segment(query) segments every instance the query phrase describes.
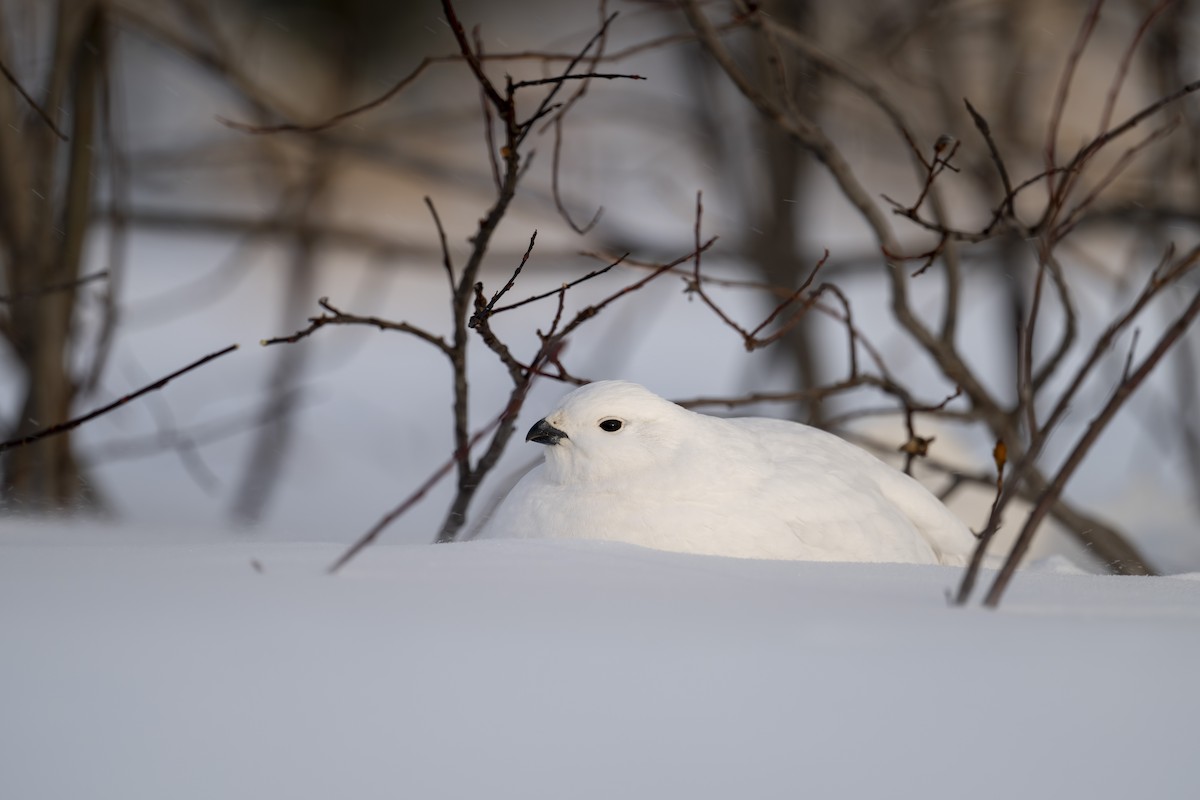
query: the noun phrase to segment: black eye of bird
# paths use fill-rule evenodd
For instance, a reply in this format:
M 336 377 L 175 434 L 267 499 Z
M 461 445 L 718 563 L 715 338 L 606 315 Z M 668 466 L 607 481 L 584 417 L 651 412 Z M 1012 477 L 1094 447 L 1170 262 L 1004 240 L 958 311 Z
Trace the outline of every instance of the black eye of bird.
M 599 425 L 603 431 L 614 432 L 620 430 L 623 424 L 620 420 L 614 419 L 608 419 L 601 421 Z

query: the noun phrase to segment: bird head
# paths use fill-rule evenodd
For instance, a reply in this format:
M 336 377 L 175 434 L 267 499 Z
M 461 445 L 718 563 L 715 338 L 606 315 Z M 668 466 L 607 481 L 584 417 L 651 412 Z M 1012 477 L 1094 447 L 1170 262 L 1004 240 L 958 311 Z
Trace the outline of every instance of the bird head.
M 559 480 L 586 480 L 599 481 L 629 478 L 641 471 L 661 466 L 669 462 L 686 442 L 687 419 L 695 415 L 636 384 L 623 381 L 599 381 L 580 388 L 566 396 L 557 409 L 533 425 L 525 440 L 545 445 L 548 477 Z

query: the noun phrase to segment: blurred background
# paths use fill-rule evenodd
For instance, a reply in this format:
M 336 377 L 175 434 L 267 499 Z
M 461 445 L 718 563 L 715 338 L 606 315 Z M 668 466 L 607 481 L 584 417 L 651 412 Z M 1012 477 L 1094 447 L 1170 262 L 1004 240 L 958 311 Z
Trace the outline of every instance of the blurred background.
M 293 344 L 259 347 L 261 340 L 302 330 L 323 296 L 345 313 L 375 315 L 450 337 L 455 323 L 429 198 L 439 213 L 457 269 L 467 261 L 479 223 L 498 196 L 493 170 L 503 140 L 438 0 L 0 1 L 0 260 L 0 422 L 11 439 L 105 404 L 233 342 L 241 349 L 70 433 L 4 453 L 4 514 L 88 517 L 171 536 L 352 541 L 417 487 L 454 451 L 452 371 L 442 353 L 409 334 L 333 325 Z M 774 91 L 833 144 L 908 254 L 935 253 L 905 262 L 911 309 L 936 329 L 953 306 L 950 342 L 997 405 L 1018 403 L 1021 328 L 1039 302 L 1033 357 L 1042 366 L 1063 355 L 1035 402 L 1046 415 L 1105 329 L 1127 308 L 1171 244 L 1181 253 L 1200 242 L 1200 106 L 1182 96 L 1100 157 L 1077 191 L 1080 214 L 1053 244 L 1065 289 L 1034 298 L 1040 244 L 1011 231 L 949 241 L 894 212 L 884 195 L 907 208 L 924 190 L 911 153 L 955 152 L 931 193 L 947 228 L 982 232 L 1005 195 L 990 149 L 961 101 L 967 97 L 986 119 L 1015 185 L 1045 169 L 1052 142 L 1062 161 L 1115 124 L 1197 79 L 1192 2 L 775 2 L 752 8 L 724 2 L 692 4 L 714 24 L 745 75 Z M 592 79 L 557 125 L 534 126 L 522 153 L 529 166 L 485 253 L 479 277 L 488 296 L 510 278 L 536 229 L 537 243 L 510 297 L 549 292 L 627 252 L 633 261 L 664 264 L 694 249 L 697 192 L 703 193 L 702 238 L 720 237 L 704 257 L 705 275 L 726 279 L 708 290 L 727 315 L 751 330 L 797 285 L 829 251 L 818 278 L 844 292 L 859 330 L 894 380 L 930 407 L 953 395 L 956 384 L 897 321 L 878 239 L 823 162 L 739 91 L 676 2 L 457 1 L 453 4 L 494 84 L 556 76 L 615 12 L 592 70 L 645 79 Z M 784 401 L 704 408 L 713 413 L 783 415 L 828 426 L 893 456 L 909 436 L 897 401 L 868 384 L 824 395 L 787 394 L 843 382 L 850 370 L 845 323 L 811 312 L 772 346 L 747 353 L 742 337 L 697 298 L 688 275 L 668 274 L 616 302 L 570 336 L 562 359 L 575 377 L 633 379 L 676 401 L 778 392 Z M 1200 415 L 1196 414 L 1198 336 L 1193 330 L 1164 358 L 1075 474 L 1042 548 L 1079 554 L 1090 529 L 1103 525 L 1132 542 L 1159 571 L 1200 570 Z M 993 498 L 995 428 L 984 423 L 972 398 L 961 396 L 917 420 L 921 436 L 936 438 L 917 474 L 978 529 Z M 1191 274 L 1159 295 L 1099 362 L 1042 455 L 1052 474 L 1119 382 L 1130 347 L 1141 357 L 1197 289 Z M 474 520 L 539 453 L 522 436 L 572 386 L 544 378 L 533 385 L 515 439 L 471 506 Z M 504 366 L 478 340 L 468 349 L 472 430 L 504 409 L 512 385 Z M 521 359 L 530 358 L 556 311 L 552 297 L 495 318 L 493 328 Z M 448 479 L 385 533 L 387 542 L 432 542 L 455 492 Z M 626 264 L 566 293 L 567 316 L 647 275 Z M 744 22 L 758 13 L 800 34 L 816 54 Z M 1032 224 L 1047 202 L 1044 190 L 1020 194 L 1012 213 Z M 522 89 L 516 108 L 530 114 L 551 86 Z M 329 118 L 382 97 L 405 81 L 389 99 L 326 127 Z M 902 112 L 913 140 L 898 135 L 883 106 Z

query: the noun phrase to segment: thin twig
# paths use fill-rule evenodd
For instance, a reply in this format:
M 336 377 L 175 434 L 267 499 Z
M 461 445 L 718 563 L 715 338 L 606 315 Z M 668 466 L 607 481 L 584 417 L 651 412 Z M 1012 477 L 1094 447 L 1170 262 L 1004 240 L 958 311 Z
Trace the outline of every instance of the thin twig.
M 96 418 L 112 411 L 148 393 L 162 388 L 175 379 L 212 361 L 238 349 L 238 345 L 234 344 L 204 357 L 154 382 L 86 414 L 15 439 L 0 443 L 0 452 L 27 445 L 48 437 L 68 432 Z
M 81 277 L 75 280 L 65 281 L 10 295 L 0 295 L 0 303 L 15 303 L 42 296 L 55 292 L 72 290 L 81 286 L 110 277 L 110 270 L 101 270 Z
M 1057 165 L 1056 156 L 1058 133 L 1077 66 L 1096 26 L 1104 0 L 1094 0 L 1081 24 L 1059 80 L 1052 108 L 1045 145 L 1045 167 L 1048 173 Z M 1057 189 L 1051 182 L 1047 189 L 1051 198 L 1050 205 L 1054 206 L 1059 187 L 1064 188 L 1068 180 L 1066 175 Z
M 440 57 L 426 57 L 412 71 L 381 95 L 369 101 L 334 115 L 320 122 L 310 124 L 290 123 L 283 123 L 271 125 L 257 125 L 241 122 L 217 115 L 216 119 L 219 123 L 232 129 L 251 134 L 273 134 L 285 132 L 318 133 L 333 127 L 348 119 L 383 105 L 413 83 L 432 65 L 438 63 L 456 62 L 462 59 L 458 56 L 444 56 Z
M 497 301 L 513 288 L 518 277 L 529 259 L 535 245 L 537 234 L 536 228 L 532 233 L 527 247 L 512 275 L 501 289 L 494 293 L 490 301 L 474 314 L 468 324 L 472 328 L 476 326 L 478 318 L 482 315 L 486 316 L 492 313 Z M 483 285 L 476 283 L 476 291 L 481 292 Z
M 963 98 L 963 102 L 975 125 L 987 144 L 992 161 L 995 166 L 1005 194 L 1005 199 L 1001 206 L 1009 217 L 1014 213 L 1013 203 L 1015 195 L 1007 169 L 991 132 L 990 127 L 985 119 L 972 105 L 968 99 Z
M 628 254 L 627 252 L 602 268 L 592 271 L 577 279 L 564 283 L 559 287 L 553 290 L 533 296 L 519 302 L 493 309 L 489 313 L 493 315 L 518 308 L 560 293 L 565 290 L 604 274 L 624 262 Z
M 1110 123 L 1120 91 L 1124 85 L 1134 55 L 1138 46 L 1154 20 L 1177 0 L 1160 0 L 1160 2 L 1147 13 L 1131 39 L 1119 63 L 1118 69 L 1110 87 L 1100 119 L 1098 135 L 1102 135 L 1107 129 Z
M 560 166 L 563 136 L 562 131 L 562 114 L 555 116 L 553 121 L 554 129 L 554 143 L 552 153 L 551 184 L 551 191 L 555 205 L 561 216 L 576 233 L 582 236 L 590 232 L 600 220 L 604 210 L 603 206 L 599 206 L 588 223 L 581 226 L 571 217 L 562 198 L 560 188 Z
M 456 452 L 430 475 L 421 485 L 402 502 L 386 514 L 371 528 L 351 545 L 327 570 L 327 574 L 335 574 L 365 548 L 373 543 L 383 531 L 418 502 L 460 462 L 464 456 L 469 455 L 469 450 L 490 431 L 500 424 L 502 417 L 498 417 L 473 435 L 467 441 L 467 453 Z
M 450 0 L 442 0 L 442 7 L 448 22 L 459 46 L 461 55 L 475 76 L 477 82 L 493 106 L 499 110 L 506 109 L 507 102 L 499 93 L 484 71 L 478 55 L 472 48 L 467 38 L 465 29 Z
M 25 101 L 37 114 L 56 136 L 63 142 L 69 141 L 69 137 L 64 134 L 45 110 L 41 106 L 25 89 L 20 82 L 4 63 L 0 60 L 0 71 Z
M 647 80 L 644 76 L 626 73 L 601 73 L 590 72 L 586 73 L 574 74 L 513 82 L 511 89 L 516 90 L 523 88 L 542 85 L 559 84 L 565 81 L 573 80 L 602 79 L 614 79 Z
M 795 291 L 772 311 L 758 326 L 749 333 L 750 338 L 754 338 L 780 315 L 785 308 L 797 300 L 808 290 L 818 273 L 828 260 L 830 254 L 828 249 L 825 249 L 821 258 L 809 273 L 807 277 Z
M 492 107 L 488 100 L 487 94 L 481 89 L 479 99 L 484 126 L 484 142 L 488 157 L 489 166 L 495 190 L 499 192 L 502 188 L 502 183 L 498 155 L 495 143 L 494 121 L 492 111 Z M 477 24 L 472 31 L 477 56 L 482 59 L 486 57 L 482 38 L 481 27 Z
M 1119 385 L 1103 409 L 1092 421 L 1045 491 L 1026 521 L 1018 537 L 983 601 L 985 606 L 995 608 L 1008 586 L 1017 567 L 1027 551 L 1042 521 L 1079 465 L 1116 414 L 1161 360 L 1166 353 L 1180 338 L 1200 313 L 1200 291 L 1185 310 L 1163 334 L 1153 351 L 1142 361 L 1137 370 Z
M 617 16 L 616 11 L 603 21 L 599 29 L 585 44 L 576 57 L 569 62 L 560 75 L 558 80 L 551 81 L 552 87 L 530 117 L 520 125 L 522 130 L 518 142 L 524 139 L 536 121 L 540 119 L 552 111 L 554 106 L 554 99 L 564 86 L 567 79 L 574 77 L 573 70 L 587 55 L 594 47 L 604 40 L 609 27 Z M 515 85 L 510 84 L 510 92 L 515 90 Z M 644 79 L 634 75 L 632 79 Z M 586 75 L 577 77 L 590 77 Z
M 452 258 L 449 250 L 446 233 L 439 215 L 430 196 L 425 196 L 424 201 L 432 216 L 439 239 L 439 244 L 442 255 L 443 267 L 446 274 L 451 292 L 455 291 L 456 285 Z
M 330 304 L 327 298 L 320 298 L 318 304 L 330 313 L 309 318 L 310 325 L 290 335 L 260 340 L 260 346 L 267 346 L 297 342 L 311 335 L 321 328 L 330 325 L 362 325 L 375 327 L 382 331 L 389 330 L 410 334 L 436 347 L 444 353 L 450 354 L 451 346 L 441 337 L 404 322 L 396 322 L 373 316 L 362 316 L 344 313 Z

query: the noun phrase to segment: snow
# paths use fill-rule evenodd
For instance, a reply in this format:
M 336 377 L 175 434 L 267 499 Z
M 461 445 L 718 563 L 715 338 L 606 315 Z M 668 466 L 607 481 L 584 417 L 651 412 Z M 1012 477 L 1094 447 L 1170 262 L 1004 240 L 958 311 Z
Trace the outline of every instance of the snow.
M 225 534 L 7 522 L 0 541 L 0 798 L 419 798 L 1191 797 L 1200 778 L 1194 734 L 1200 706 L 1194 682 L 1200 659 L 1200 581 L 1175 578 L 1125 578 L 1028 571 L 1018 576 L 1000 611 L 950 608 L 945 599 L 961 573 L 950 567 L 755 561 L 668 553 L 602 542 L 501 541 L 371 548 L 336 577 L 321 571 L 341 551 L 339 544 L 238 541 Z

